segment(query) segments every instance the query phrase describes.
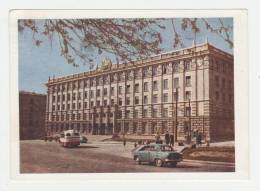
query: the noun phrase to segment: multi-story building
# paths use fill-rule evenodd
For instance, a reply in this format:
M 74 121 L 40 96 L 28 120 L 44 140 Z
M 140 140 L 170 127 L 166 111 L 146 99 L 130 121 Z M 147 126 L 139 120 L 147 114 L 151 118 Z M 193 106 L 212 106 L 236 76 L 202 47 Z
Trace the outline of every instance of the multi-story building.
M 32 139 L 40 139 L 44 137 L 45 135 L 45 123 L 46 101 L 46 95 L 42 94 L 39 94 L 31 92 L 26 92 L 22 91 L 20 92 L 19 93 L 19 106 L 20 134 L 20 138 L 21 140 Z
M 196 131 L 202 133 L 203 137 L 208 140 L 214 141 L 233 138 L 234 134 L 234 80 L 233 55 L 218 49 L 206 42 L 206 43 L 188 48 L 153 56 L 146 59 L 134 61 L 122 64 L 112 64 L 110 60 L 104 60 L 101 67 L 96 70 L 68 76 L 64 77 L 49 79 L 47 86 L 48 90 L 46 120 L 46 127 L 48 132 L 58 132 L 67 129 L 77 129 L 83 132 L 91 134 L 113 134 L 152 135 L 156 133 L 164 134 L 167 131 L 175 134 L 175 138 L 184 140 L 191 137 L 192 132 Z

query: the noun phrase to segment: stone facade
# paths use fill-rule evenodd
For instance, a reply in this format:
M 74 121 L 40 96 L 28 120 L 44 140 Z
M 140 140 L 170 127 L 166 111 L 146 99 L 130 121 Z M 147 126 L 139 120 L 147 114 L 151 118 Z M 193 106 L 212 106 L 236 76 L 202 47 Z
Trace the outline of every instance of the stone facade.
M 33 93 L 31 92 L 23 92 L 23 91 L 19 93 L 19 100 L 20 132 L 20 140 L 38 139 L 42 139 L 44 137 L 45 133 L 45 123 L 46 101 L 46 95 Z
M 234 89 L 233 56 L 221 50 L 214 47 L 208 43 L 199 45 L 188 48 L 153 56 L 146 59 L 122 64 L 112 64 L 110 60 L 105 60 L 100 68 L 96 70 L 64 77 L 49 79 L 47 86 L 48 90 L 46 114 L 46 128 L 49 133 L 53 133 L 68 129 L 76 129 L 88 134 L 115 134 L 142 135 L 153 135 L 157 133 L 163 134 L 167 131 L 175 134 L 175 139 L 180 140 L 185 140 L 189 139 L 194 131 L 202 133 L 204 139 L 214 141 L 225 139 L 232 139 L 234 135 Z

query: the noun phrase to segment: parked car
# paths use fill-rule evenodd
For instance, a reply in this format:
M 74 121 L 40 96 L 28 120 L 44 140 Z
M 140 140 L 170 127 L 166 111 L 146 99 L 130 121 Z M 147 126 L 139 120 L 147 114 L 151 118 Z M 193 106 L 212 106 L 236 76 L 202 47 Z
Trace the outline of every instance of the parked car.
M 175 152 L 171 146 L 164 144 L 150 144 L 148 145 L 143 145 L 132 151 L 133 157 L 134 160 L 139 164 L 141 164 L 143 162 L 147 162 L 151 164 L 154 164 L 159 167 L 163 166 L 165 164 L 169 164 L 173 166 L 176 166 L 178 162 L 182 161 L 183 158 L 181 153 Z
M 60 141 L 59 141 L 62 146 L 65 147 L 76 147 L 80 145 L 80 136 L 78 132 L 74 130 L 68 130 L 61 133 L 60 137 Z
M 87 143 L 88 140 L 86 136 L 80 136 L 80 143 Z

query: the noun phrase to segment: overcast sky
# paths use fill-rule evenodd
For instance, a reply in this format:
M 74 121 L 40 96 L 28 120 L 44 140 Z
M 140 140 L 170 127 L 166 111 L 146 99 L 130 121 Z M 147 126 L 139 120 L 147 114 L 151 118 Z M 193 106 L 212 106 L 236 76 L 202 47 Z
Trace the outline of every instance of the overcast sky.
M 45 84 L 50 76 L 55 76 L 56 77 L 61 76 L 88 71 L 88 66 L 82 65 L 79 67 L 74 67 L 71 65 L 67 64 L 63 57 L 60 54 L 58 43 L 55 39 L 51 45 L 48 41 L 42 43 L 40 47 L 36 47 L 33 43 L 32 39 L 32 35 L 29 30 L 25 30 L 19 33 L 18 39 L 19 45 L 19 90 L 30 91 L 40 93 L 46 93 L 46 89 Z M 226 42 L 223 41 L 220 37 L 215 34 L 211 33 L 206 30 L 204 26 L 201 26 L 201 30 L 197 37 L 196 44 L 204 43 L 206 38 L 208 38 L 209 43 L 227 52 L 232 53 L 233 51 Z M 163 41 L 161 47 L 163 48 L 163 52 L 171 51 L 174 50 L 173 45 L 173 30 L 170 21 L 166 19 L 167 20 L 163 21 L 167 29 L 160 31 L 162 35 Z M 193 34 L 188 31 L 183 33 L 184 37 L 184 43 L 187 48 L 192 45 L 193 38 Z M 96 58 L 95 63 L 99 64 L 106 57 L 110 57 L 113 62 L 115 57 L 104 53 Z M 229 18 L 224 18 L 224 24 L 233 26 L 233 19 Z M 214 26 L 219 26 L 219 23 L 217 19 L 209 19 L 210 23 Z M 176 27 L 178 31 L 181 31 L 178 20 Z M 233 34 L 230 35 L 233 37 Z

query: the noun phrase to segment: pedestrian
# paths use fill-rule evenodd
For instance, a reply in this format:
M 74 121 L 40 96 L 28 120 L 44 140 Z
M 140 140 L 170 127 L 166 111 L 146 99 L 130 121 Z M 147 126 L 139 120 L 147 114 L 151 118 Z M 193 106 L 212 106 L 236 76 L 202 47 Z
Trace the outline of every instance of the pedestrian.
M 198 133 L 196 137 L 196 142 L 198 146 L 202 146 L 201 145 L 202 138 L 201 133 Z
M 155 143 L 158 144 L 160 143 L 160 136 L 158 132 L 157 133 L 155 136 Z
M 135 141 L 134 145 L 135 149 L 137 147 L 137 143 Z
M 126 139 L 124 139 L 123 142 L 124 148 L 126 145 Z
M 170 137 L 170 146 L 173 147 L 174 145 L 174 134 L 171 134 Z
M 170 136 L 168 131 L 166 131 L 165 136 L 165 142 L 168 146 L 170 141 Z

